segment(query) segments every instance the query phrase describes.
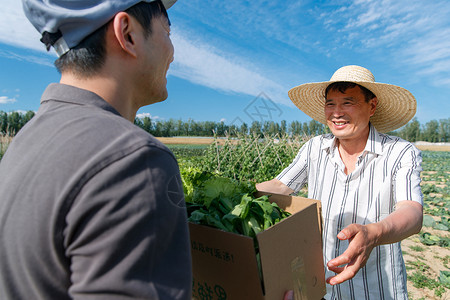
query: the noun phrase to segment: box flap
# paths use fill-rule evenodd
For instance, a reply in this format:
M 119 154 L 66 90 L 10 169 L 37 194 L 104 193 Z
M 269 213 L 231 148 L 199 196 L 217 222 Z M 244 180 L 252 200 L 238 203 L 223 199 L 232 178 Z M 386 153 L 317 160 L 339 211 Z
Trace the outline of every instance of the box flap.
M 295 196 L 287 196 L 278 194 L 274 194 L 263 192 L 258 192 L 254 194 L 257 197 L 264 195 L 270 195 L 269 200 L 272 202 L 276 202 L 279 207 L 291 213 L 297 212 L 308 206 L 312 203 L 318 203 L 320 206 L 320 201 L 318 200 Z
M 252 238 L 193 223 L 189 223 L 191 242 L 191 249 L 192 255 L 194 280 L 193 285 L 193 299 L 218 299 L 255 300 L 264 299 L 263 297 L 261 284 L 254 247 L 254 242 Z
M 321 205 L 321 201 L 313 199 L 296 196 L 288 196 L 276 194 L 273 194 L 265 192 L 256 192 L 255 195 L 257 197 L 264 195 L 270 195 L 269 200 L 273 202 L 276 202 L 279 207 L 291 213 L 297 212 L 308 206 L 312 203 L 316 203 L 317 207 L 317 216 L 321 235 L 322 233 L 322 225 L 323 223 L 322 218 Z
M 317 200 L 289 196 L 273 195 L 269 199 L 294 214 L 274 226 L 257 235 L 259 246 L 264 277 L 265 299 L 282 299 L 286 290 L 293 290 L 304 297 L 299 299 L 321 299 L 325 293 L 325 280 L 322 250 L 322 242 L 318 214 Z

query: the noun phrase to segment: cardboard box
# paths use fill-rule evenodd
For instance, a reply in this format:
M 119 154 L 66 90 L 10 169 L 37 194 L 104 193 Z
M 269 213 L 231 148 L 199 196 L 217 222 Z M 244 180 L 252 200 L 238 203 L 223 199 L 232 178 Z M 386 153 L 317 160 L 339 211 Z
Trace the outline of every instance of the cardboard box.
M 325 294 L 325 280 L 322 248 L 320 201 L 292 196 L 272 195 L 269 199 L 292 214 L 292 215 L 257 235 L 257 240 L 259 245 L 263 284 L 259 272 L 253 239 L 242 235 L 227 232 L 207 226 L 189 223 L 190 230 L 193 271 L 193 299 L 202 300 L 282 300 L 285 292 L 289 290 L 295 290 L 296 300 L 320 300 Z M 259 193 L 255 196 L 263 195 Z

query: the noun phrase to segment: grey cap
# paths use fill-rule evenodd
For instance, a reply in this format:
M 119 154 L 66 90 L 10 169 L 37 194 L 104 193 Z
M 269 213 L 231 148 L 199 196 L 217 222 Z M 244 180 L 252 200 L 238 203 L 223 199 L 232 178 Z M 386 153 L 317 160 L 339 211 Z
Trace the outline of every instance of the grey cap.
M 157 0 L 55 0 L 51 1 L 45 0 L 22 0 L 23 8 L 26 16 L 33 25 L 44 37 L 40 40 L 46 45 L 48 50 L 52 45 L 59 56 L 61 56 L 80 43 L 83 39 L 108 22 L 116 14 L 127 9 L 140 2 L 153 2 Z M 178 0 L 161 0 L 166 10 L 168 9 Z

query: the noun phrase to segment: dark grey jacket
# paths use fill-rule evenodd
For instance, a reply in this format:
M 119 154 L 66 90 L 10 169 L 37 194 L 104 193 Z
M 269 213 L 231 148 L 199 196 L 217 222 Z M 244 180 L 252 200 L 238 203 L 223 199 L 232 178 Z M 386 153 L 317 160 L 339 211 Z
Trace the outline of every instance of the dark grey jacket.
M 150 135 L 119 115 L 109 104 L 94 93 L 66 85 L 51 84 L 43 95 L 39 111 L 14 139 L 0 163 L 0 299 L 58 299 L 190 299 L 192 282 L 189 240 L 183 191 L 176 159 L 166 147 Z

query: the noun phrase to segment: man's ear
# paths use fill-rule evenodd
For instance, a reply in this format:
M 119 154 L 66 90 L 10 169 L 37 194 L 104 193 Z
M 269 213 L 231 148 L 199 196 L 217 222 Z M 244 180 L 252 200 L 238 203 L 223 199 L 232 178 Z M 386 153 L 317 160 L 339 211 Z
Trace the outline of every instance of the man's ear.
M 373 115 L 375 112 L 378 102 L 378 101 L 377 97 L 372 98 L 369 102 L 369 103 L 371 106 L 370 112 L 370 116 L 374 116 Z
M 127 13 L 123 12 L 119 12 L 114 18 L 112 23 L 113 27 L 114 35 L 118 43 L 122 49 L 124 51 L 133 57 L 137 57 L 136 41 L 137 35 L 136 37 L 137 31 L 136 33 L 137 27 L 137 22 Z

